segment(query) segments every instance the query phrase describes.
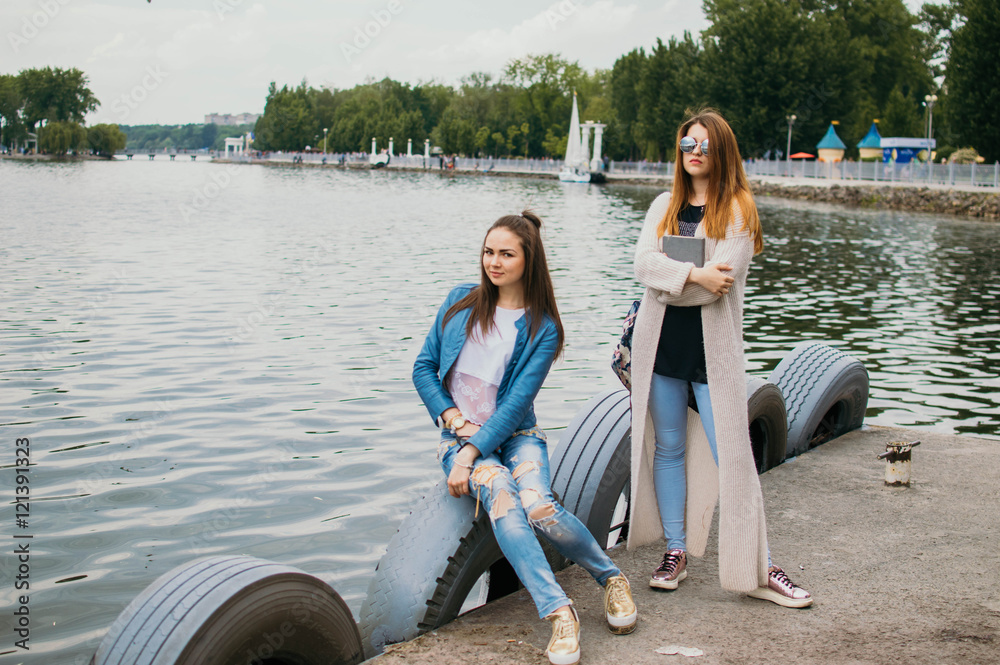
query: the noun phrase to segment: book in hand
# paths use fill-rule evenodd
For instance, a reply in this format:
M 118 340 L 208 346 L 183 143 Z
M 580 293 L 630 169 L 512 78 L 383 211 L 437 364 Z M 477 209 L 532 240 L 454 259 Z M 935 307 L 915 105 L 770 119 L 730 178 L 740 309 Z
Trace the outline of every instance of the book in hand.
M 661 240 L 662 244 L 662 252 L 670 258 L 681 262 L 692 263 L 699 268 L 704 266 L 705 246 L 705 239 L 695 237 L 664 235 Z

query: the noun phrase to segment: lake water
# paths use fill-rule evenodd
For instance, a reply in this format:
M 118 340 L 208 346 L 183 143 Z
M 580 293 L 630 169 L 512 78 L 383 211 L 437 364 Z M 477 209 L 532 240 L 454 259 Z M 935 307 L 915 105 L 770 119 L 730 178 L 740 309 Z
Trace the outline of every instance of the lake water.
M 608 364 L 623 315 L 641 290 L 632 277 L 631 257 L 645 211 L 657 192 L 647 187 L 568 185 L 546 180 L 137 160 L 133 162 L 44 164 L 0 162 L 0 427 L 4 533 L 31 534 L 31 657 L 14 654 L 11 637 L 0 644 L 3 662 L 85 663 L 122 607 L 162 572 L 209 554 L 246 554 L 294 565 L 327 579 L 357 613 L 375 565 L 412 502 L 441 475 L 435 460 L 436 433 L 409 380 L 412 362 L 442 298 L 458 281 L 478 281 L 478 247 L 492 220 L 528 205 L 540 213 L 567 339 L 564 359 L 555 366 L 535 404 L 551 443 L 590 396 L 617 384 Z M 766 374 L 798 341 L 823 339 L 864 361 L 872 378 L 867 423 L 1000 438 L 1000 275 L 997 270 L 1000 224 L 957 218 L 863 210 L 763 199 L 759 203 L 768 245 L 750 271 L 745 329 L 749 370 Z M 28 528 L 15 528 L 13 452 L 18 436 L 31 438 L 31 513 Z M 0 632 L 9 637 L 16 566 L 9 554 L 1 559 Z

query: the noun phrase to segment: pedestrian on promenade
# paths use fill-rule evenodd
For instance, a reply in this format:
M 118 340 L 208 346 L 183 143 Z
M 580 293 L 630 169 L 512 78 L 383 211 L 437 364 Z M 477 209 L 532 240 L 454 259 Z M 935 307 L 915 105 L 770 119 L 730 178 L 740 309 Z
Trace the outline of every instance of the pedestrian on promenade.
M 413 382 L 432 418 L 441 429 L 438 457 L 453 498 L 476 501 L 476 510 L 486 510 L 501 550 L 532 597 L 540 617 L 552 621 L 552 635 L 545 654 L 554 665 L 570 665 L 580 660 L 579 619 L 572 603 L 557 582 L 535 534 L 546 537 L 561 554 L 585 568 L 605 590 L 605 611 L 609 629 L 616 634 L 632 633 L 638 620 L 628 581 L 579 519 L 561 507 L 552 494 L 545 433 L 536 425 L 533 402 L 555 358 L 561 353 L 564 336 L 541 238 L 539 216 L 527 211 L 499 218 L 487 232 L 481 251 L 479 284 L 461 284 L 452 290 L 441 307 L 413 367 Z
M 763 248 L 762 229 L 731 127 L 716 110 L 706 109 L 689 114 L 677 132 L 676 171 L 672 192 L 659 195 L 649 207 L 637 246 L 634 267 L 636 277 L 646 288 L 634 327 L 631 354 L 632 390 L 632 465 L 630 549 L 666 537 L 668 550 L 648 581 L 653 588 L 674 589 L 687 577 L 687 554 L 703 555 L 716 504 L 719 500 L 719 573 L 722 587 L 793 608 L 811 605 L 812 595 L 794 584 L 770 559 L 761 490 L 749 439 L 742 329 L 744 290 L 750 259 Z M 661 238 L 667 234 L 705 238 L 704 267 L 671 259 L 661 251 Z M 700 417 L 688 417 L 689 392 L 693 394 Z

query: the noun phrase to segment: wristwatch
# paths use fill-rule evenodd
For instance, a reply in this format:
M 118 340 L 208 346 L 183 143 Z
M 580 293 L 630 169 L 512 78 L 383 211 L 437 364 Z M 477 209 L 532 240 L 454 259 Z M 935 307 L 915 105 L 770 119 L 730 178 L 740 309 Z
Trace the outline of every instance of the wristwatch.
M 455 416 L 446 423 L 447 428 L 454 432 L 463 427 L 467 424 L 467 422 L 463 415 L 460 413 Z

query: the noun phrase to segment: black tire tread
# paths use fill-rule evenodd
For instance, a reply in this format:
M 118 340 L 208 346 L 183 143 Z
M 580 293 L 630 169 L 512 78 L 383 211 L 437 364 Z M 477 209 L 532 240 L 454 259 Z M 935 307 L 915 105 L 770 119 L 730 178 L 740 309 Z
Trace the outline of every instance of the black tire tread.
M 862 425 L 869 393 L 868 373 L 860 361 L 830 346 L 817 342 L 805 342 L 796 346 L 778 365 L 768 379 L 779 387 L 785 399 L 788 422 L 787 457 L 793 456 L 808 450 L 813 428 L 817 419 L 822 417 L 840 399 L 846 400 L 850 411 L 832 434 L 837 437 Z
M 173 634 L 186 621 L 201 621 L 199 628 L 213 621 L 227 620 L 226 625 L 239 624 L 253 617 L 267 617 L 269 599 L 288 602 L 300 598 L 320 596 L 318 602 L 322 604 L 341 655 L 349 662 L 358 662 L 361 652 L 360 635 L 349 610 L 338 594 L 323 581 L 289 566 L 244 556 L 216 556 L 194 561 L 169 571 L 156 580 L 131 602 L 112 625 L 91 662 L 97 665 L 144 665 L 159 662 L 173 662 L 183 655 L 164 652 Z M 262 603 L 237 618 L 216 614 L 221 608 L 220 599 L 232 598 L 253 587 Z M 196 637 L 187 625 L 184 639 Z
M 787 444 L 787 413 L 783 394 L 780 388 L 767 379 L 762 377 L 747 375 L 748 423 L 752 426 L 757 421 L 761 419 L 768 435 L 762 443 L 761 458 L 757 463 L 758 473 L 762 473 L 779 464 L 785 459 Z
M 409 640 L 443 623 L 442 610 L 461 571 L 471 555 L 473 542 L 496 541 L 483 509 L 478 520 L 474 519 L 474 501 L 456 501 L 447 492 L 446 481 L 442 480 L 416 503 L 389 543 L 369 585 L 366 598 L 359 613 L 359 627 L 367 658 L 382 652 L 386 645 Z
M 599 542 L 606 542 L 606 534 L 597 533 L 604 527 L 590 520 L 609 469 L 613 464 L 621 464 L 620 451 L 625 453 L 626 479 L 630 468 L 631 424 L 630 397 L 628 390 L 620 388 L 605 391 L 592 398 L 576 415 L 564 433 L 551 459 L 552 475 L 552 488 L 565 508 L 581 519 Z

